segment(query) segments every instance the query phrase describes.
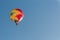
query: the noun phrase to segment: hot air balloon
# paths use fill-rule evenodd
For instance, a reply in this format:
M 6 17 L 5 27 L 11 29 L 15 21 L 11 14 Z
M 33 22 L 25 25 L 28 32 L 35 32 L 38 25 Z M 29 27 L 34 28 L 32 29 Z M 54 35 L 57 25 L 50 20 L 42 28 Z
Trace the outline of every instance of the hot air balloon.
M 22 18 L 23 20 L 24 15 L 22 10 L 18 8 L 14 8 L 16 9 L 12 9 L 10 12 L 10 17 L 11 21 L 15 22 L 16 24 L 17 26 L 19 22 L 21 22 Z

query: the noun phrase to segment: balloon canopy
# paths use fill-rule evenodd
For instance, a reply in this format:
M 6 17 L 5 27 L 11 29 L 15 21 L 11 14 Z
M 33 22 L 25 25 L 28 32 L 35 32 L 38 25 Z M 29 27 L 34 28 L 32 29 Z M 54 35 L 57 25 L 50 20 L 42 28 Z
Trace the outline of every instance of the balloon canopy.
M 14 8 L 16 9 L 12 9 L 10 12 L 10 18 L 14 23 L 15 21 L 16 25 L 23 19 L 24 15 L 22 10 L 18 8 Z

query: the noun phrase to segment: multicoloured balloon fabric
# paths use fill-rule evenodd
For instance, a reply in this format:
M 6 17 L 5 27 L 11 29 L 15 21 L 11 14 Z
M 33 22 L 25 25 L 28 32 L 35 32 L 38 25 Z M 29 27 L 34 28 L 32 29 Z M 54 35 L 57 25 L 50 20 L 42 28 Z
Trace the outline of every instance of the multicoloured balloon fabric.
M 12 9 L 10 12 L 10 18 L 14 23 L 15 21 L 16 25 L 23 19 L 24 15 L 22 10 L 18 8 L 14 8 L 16 9 Z

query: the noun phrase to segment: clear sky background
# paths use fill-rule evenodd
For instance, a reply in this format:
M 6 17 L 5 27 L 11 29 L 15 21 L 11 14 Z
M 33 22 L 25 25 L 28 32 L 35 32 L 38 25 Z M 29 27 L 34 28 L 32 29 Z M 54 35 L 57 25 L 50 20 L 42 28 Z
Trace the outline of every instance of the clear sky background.
M 0 40 L 60 40 L 60 0 L 0 0 Z M 16 26 L 14 22 L 12 22 L 9 18 L 9 13 L 11 9 L 13 9 L 14 8 L 18 8 L 22 9 L 22 12 L 23 10 L 25 17 L 24 15 L 24 19 L 20 22 L 18 26 Z

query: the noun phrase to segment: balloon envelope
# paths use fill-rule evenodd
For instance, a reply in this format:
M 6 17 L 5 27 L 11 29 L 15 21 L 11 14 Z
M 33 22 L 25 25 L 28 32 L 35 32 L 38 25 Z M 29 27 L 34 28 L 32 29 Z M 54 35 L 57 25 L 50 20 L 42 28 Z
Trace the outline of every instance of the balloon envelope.
M 12 9 L 10 12 L 10 18 L 14 23 L 15 21 L 16 25 L 23 19 L 24 15 L 21 9 L 15 8 L 16 9 Z

